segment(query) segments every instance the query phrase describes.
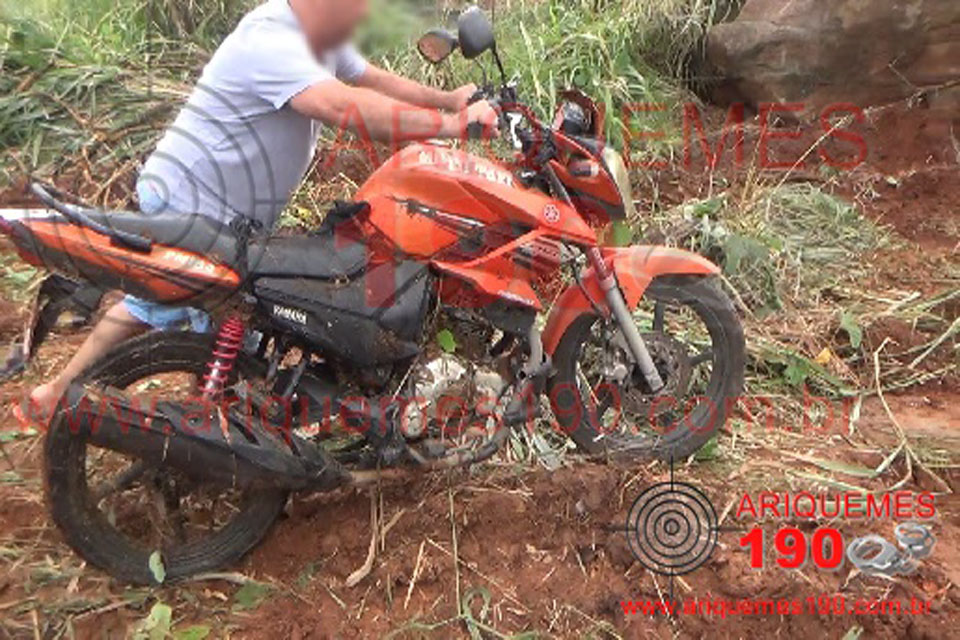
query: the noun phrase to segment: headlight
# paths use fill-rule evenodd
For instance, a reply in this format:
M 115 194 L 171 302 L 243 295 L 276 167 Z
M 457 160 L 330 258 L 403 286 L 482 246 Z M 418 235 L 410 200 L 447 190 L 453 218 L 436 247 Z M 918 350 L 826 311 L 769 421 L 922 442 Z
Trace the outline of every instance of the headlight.
M 610 171 L 620 193 L 624 208 L 625 216 L 627 220 L 635 219 L 636 214 L 627 166 L 621 154 L 609 146 L 604 146 L 602 153 L 603 159 L 607 167 Z

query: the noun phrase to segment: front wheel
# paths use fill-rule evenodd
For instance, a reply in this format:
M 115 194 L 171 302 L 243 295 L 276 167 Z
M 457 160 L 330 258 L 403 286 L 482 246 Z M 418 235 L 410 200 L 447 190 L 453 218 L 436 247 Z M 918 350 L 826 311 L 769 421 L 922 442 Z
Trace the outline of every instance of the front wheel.
M 732 303 L 711 279 L 695 276 L 668 276 L 656 278 L 647 289 L 641 307 L 632 315 L 666 385 L 656 393 L 651 393 L 638 367 L 633 363 L 626 342 L 615 322 L 586 311 L 567 328 L 553 356 L 557 374 L 550 380 L 549 393 L 556 420 L 583 451 L 625 458 L 652 457 L 666 460 L 686 458 L 707 443 L 727 419 L 744 387 L 745 347 L 743 329 Z

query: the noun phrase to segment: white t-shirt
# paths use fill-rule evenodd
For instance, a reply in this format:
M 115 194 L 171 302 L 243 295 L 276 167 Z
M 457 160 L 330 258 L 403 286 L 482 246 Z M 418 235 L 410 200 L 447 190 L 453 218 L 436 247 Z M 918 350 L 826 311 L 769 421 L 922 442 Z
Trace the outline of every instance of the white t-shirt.
M 204 70 L 190 98 L 143 167 L 138 188 L 152 190 L 166 205 L 166 210 L 187 214 L 198 213 L 226 221 L 240 214 L 260 220 L 267 228 L 272 226 L 303 177 L 314 154 L 321 123 L 295 112 L 287 102 L 308 87 L 335 77 L 348 82 L 362 75 L 367 63 L 351 44 L 325 53 L 319 60 L 312 52 L 296 18 L 286 0 L 270 0 L 246 15 L 220 46 Z

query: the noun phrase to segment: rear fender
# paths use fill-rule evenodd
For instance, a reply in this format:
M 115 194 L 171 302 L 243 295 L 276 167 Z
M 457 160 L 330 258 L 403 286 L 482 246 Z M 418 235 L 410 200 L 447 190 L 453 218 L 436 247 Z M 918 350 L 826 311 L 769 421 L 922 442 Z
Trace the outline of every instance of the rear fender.
M 702 256 L 685 250 L 656 246 L 635 246 L 624 248 L 603 248 L 604 259 L 613 271 L 629 309 L 636 309 L 651 281 L 658 276 L 669 275 L 698 275 L 707 276 L 720 274 L 720 268 Z M 552 356 L 562 337 L 571 324 L 582 314 L 598 310 L 605 315 L 609 314 L 609 309 L 598 278 L 593 269 L 589 268 L 581 274 L 581 286 L 571 285 L 561 294 L 552 308 L 543 335 L 544 350 Z
M 89 324 L 101 301 L 104 292 L 97 284 L 72 280 L 57 274 L 49 274 L 40 286 L 30 314 L 22 340 L 13 344 L 5 362 L 0 363 L 0 381 L 5 381 L 23 372 L 39 347 L 45 340 L 56 325 L 64 312 L 71 312 L 73 326 L 81 326 Z

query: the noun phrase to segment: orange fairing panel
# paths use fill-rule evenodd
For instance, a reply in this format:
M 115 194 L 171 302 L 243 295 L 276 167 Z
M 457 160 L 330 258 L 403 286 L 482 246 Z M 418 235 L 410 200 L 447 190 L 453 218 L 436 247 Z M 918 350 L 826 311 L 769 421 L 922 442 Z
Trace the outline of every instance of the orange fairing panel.
M 436 225 L 433 221 L 409 212 L 405 203 L 411 201 L 430 208 L 471 218 L 483 223 L 492 224 L 507 219 L 531 228 L 544 228 L 550 236 L 581 244 L 592 244 L 596 242 L 595 234 L 573 208 L 536 190 L 526 188 L 516 180 L 510 168 L 502 164 L 452 148 L 426 144 L 415 144 L 402 149 L 377 170 L 359 190 L 354 198 L 371 203 L 370 223 L 393 240 L 404 252 L 414 255 L 428 256 L 456 241 L 456 235 Z
M 588 174 L 580 176 L 573 175 L 566 166 L 552 159 L 549 163 L 562 183 L 612 206 L 622 206 L 623 200 L 616 184 L 596 160 L 586 160 L 580 161 L 580 165 L 595 169 Z
M 628 306 L 632 310 L 638 306 L 650 282 L 657 276 L 686 274 L 707 276 L 720 274 L 720 268 L 702 256 L 684 250 L 652 246 L 634 246 L 626 248 L 608 248 L 603 250 L 605 261 L 612 269 Z M 567 328 L 583 313 L 592 313 L 594 305 L 604 313 L 608 312 L 606 300 L 596 275 L 592 269 L 586 269 L 581 277 L 583 290 L 575 284 L 567 288 L 559 297 L 551 310 L 543 335 L 544 347 L 547 353 L 553 354 Z
M 178 248 L 155 244 L 150 252 L 139 252 L 116 245 L 106 236 L 65 222 L 44 219 L 33 221 L 23 221 L 23 225 L 31 235 L 38 248 L 51 252 L 50 257 L 60 256 L 61 268 L 82 273 L 97 271 L 139 284 L 158 301 L 177 301 L 187 299 L 210 288 L 230 290 L 239 286 L 240 278 L 236 272 L 203 256 Z
M 437 261 L 433 265 L 439 270 L 471 283 L 479 290 L 490 295 L 508 300 L 541 311 L 542 305 L 536 293 L 526 279 L 518 277 L 508 277 L 491 271 L 468 267 L 458 264 Z

